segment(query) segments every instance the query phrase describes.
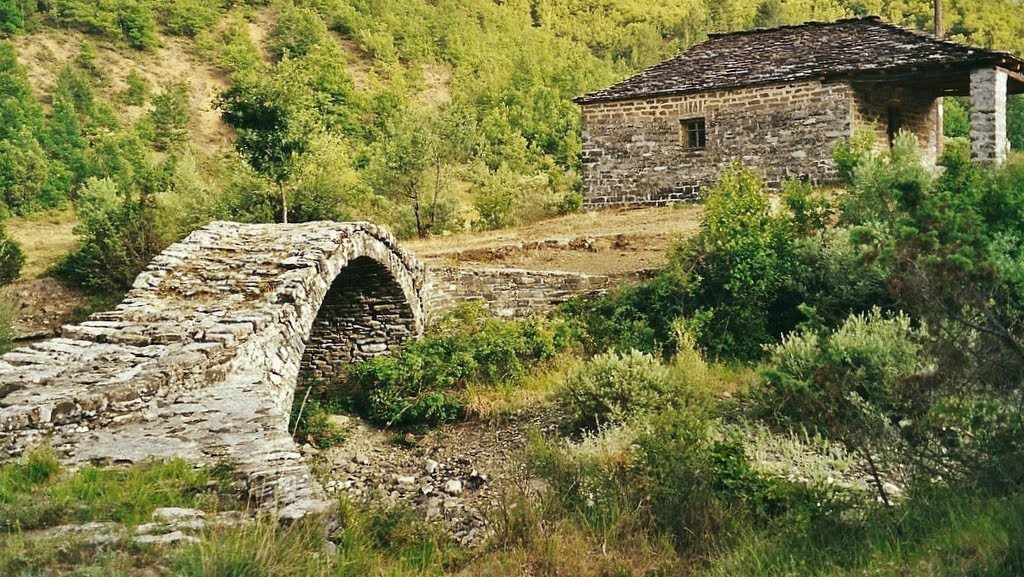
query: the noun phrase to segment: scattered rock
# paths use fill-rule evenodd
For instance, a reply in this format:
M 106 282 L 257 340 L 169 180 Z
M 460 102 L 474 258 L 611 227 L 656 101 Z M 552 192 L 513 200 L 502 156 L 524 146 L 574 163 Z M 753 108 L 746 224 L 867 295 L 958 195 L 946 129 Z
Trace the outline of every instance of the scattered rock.
M 444 488 L 444 492 L 450 495 L 456 496 L 462 493 L 463 489 L 463 485 L 461 481 L 457 480 L 450 480 L 445 483 Z

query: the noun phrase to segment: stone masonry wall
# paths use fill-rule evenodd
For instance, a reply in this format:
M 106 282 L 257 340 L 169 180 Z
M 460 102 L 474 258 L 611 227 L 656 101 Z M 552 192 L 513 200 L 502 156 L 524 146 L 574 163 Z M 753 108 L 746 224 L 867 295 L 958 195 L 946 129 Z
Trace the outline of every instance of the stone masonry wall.
M 890 84 L 854 84 L 854 123 L 857 130 L 866 129 L 875 133 L 877 149 L 884 149 L 889 147 L 889 114 L 892 109 L 896 113 L 899 127 L 916 135 L 918 139 L 923 163 L 927 166 L 935 166 L 937 160 L 939 144 L 937 138 L 936 125 L 941 101 L 928 92 Z
M 574 296 L 603 293 L 620 284 L 637 278 L 637 274 L 623 275 L 589 275 L 580 273 L 497 268 L 434 268 L 428 269 L 426 282 L 423 293 L 427 322 L 434 321 L 447 311 L 465 302 L 481 302 L 498 317 L 518 317 L 548 310 Z
M 977 69 L 971 73 L 970 82 L 971 111 L 970 124 L 971 157 L 979 162 L 1000 164 L 1006 161 L 1008 150 L 1008 141 L 1006 133 L 1006 110 L 1008 75 L 1005 70 L 998 68 Z
M 353 261 L 338 275 L 327 294 L 314 322 L 301 363 L 301 374 L 305 378 L 330 380 L 341 376 L 348 364 L 386 353 L 392 347 L 403 343 L 417 333 L 416 318 L 401 287 L 395 281 L 388 270 L 372 259 L 362 257 Z
M 802 178 L 814 183 L 830 182 L 836 177 L 831 154 L 835 141 L 852 134 L 852 89 L 846 84 L 813 81 L 637 100 L 593 103 L 583 106 L 583 172 L 586 207 L 628 204 L 661 204 L 672 201 L 697 199 L 700 188 L 716 181 L 723 167 L 736 160 L 762 174 L 769 186 L 776 186 L 785 178 Z M 704 117 L 706 124 L 706 148 L 688 149 L 680 120 Z

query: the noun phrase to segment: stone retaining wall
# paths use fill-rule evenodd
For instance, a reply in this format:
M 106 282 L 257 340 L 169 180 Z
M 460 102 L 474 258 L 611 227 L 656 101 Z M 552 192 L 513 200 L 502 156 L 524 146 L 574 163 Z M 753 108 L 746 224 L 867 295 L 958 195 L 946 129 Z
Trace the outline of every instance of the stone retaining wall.
M 429 268 L 423 294 L 427 321 L 433 321 L 452 308 L 466 302 L 481 302 L 498 317 L 517 317 L 545 311 L 575 296 L 602 293 L 624 282 L 638 278 L 636 274 L 618 275 L 589 275 L 580 273 L 499 268 L 467 267 Z

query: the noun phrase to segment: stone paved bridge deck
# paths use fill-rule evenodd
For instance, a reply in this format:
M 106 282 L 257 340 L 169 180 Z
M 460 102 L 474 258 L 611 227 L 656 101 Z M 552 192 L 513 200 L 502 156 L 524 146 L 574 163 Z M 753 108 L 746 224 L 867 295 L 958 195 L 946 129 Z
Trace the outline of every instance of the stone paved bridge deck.
M 132 290 L 115 310 L 94 315 L 87 322 L 65 327 L 61 337 L 12 351 L 0 357 L 0 445 L 9 459 L 33 446 L 48 443 L 68 462 L 125 462 L 179 456 L 201 463 L 231 462 L 245 480 L 250 496 L 256 505 L 275 508 L 283 517 L 296 517 L 325 505 L 322 494 L 286 429 L 299 372 L 324 379 L 334 376 L 351 361 L 378 355 L 423 332 L 425 301 L 437 311 L 465 300 L 485 300 L 501 314 L 522 314 L 579 293 L 602 289 L 610 282 L 608 278 L 548 272 L 444 269 L 431 274 L 383 229 L 367 223 L 319 223 L 264 225 L 217 222 L 197 231 L 160 254 L 137 279 Z

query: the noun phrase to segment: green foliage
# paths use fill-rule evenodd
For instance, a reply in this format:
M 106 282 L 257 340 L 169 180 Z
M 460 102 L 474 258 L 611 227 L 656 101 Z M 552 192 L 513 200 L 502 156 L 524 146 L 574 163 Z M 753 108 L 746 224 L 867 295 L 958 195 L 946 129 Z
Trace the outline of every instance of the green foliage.
M 144 0 L 100 0 L 96 1 L 78 0 L 53 0 L 51 13 L 58 22 L 79 28 L 88 33 L 97 34 L 124 41 L 134 49 L 149 49 L 155 47 L 158 42 L 156 31 L 156 19 L 149 3 Z
M 0 140 L 6 140 L 26 129 L 31 130 L 38 125 L 42 115 L 40 107 L 33 97 L 32 90 L 25 70 L 18 62 L 15 47 L 10 41 L 0 39 Z
M 672 382 L 668 371 L 652 356 L 634 350 L 624 354 L 609 353 L 597 356 L 570 374 L 558 392 L 558 401 L 565 414 L 579 426 L 588 429 L 596 429 L 608 425 L 620 424 L 674 404 L 679 394 L 679 383 Z
M 916 136 L 902 131 L 897 136 L 890 150 L 882 154 L 870 155 L 855 166 L 851 180 L 852 190 L 841 199 L 842 222 L 854 224 L 863 224 L 871 221 L 890 222 L 901 212 L 914 209 L 923 199 L 932 180 L 921 163 Z
M 176 35 L 192 37 L 212 27 L 217 21 L 226 2 L 222 0 L 156 0 L 153 4 L 156 10 L 159 22 L 168 33 Z
M 291 413 L 289 428 L 297 442 L 310 444 L 315 447 L 322 449 L 327 449 L 344 443 L 347 436 L 345 431 L 340 429 L 330 421 L 331 412 L 317 399 L 310 399 L 300 398 L 298 394 Z
M 1013 95 L 1008 97 L 1006 110 L 1007 118 L 1007 136 L 1013 150 L 1019 151 L 1024 150 L 1024 95 Z
M 560 322 L 535 319 L 505 321 L 489 318 L 476 308 L 463 308 L 453 313 L 426 337 L 408 344 L 390 357 L 380 357 L 355 365 L 350 371 L 346 386 L 356 393 L 357 408 L 366 418 L 379 425 L 405 427 L 440 424 L 459 418 L 465 410 L 457 392 L 470 383 L 487 385 L 518 382 L 534 364 L 550 359 L 559 351 L 570 345 L 564 326 Z
M 131 70 L 126 78 L 126 87 L 121 96 L 122 101 L 126 104 L 134 106 L 140 106 L 144 104 L 149 94 L 150 90 L 149 84 L 147 80 L 135 70 Z
M 18 279 L 23 265 L 25 261 L 25 257 L 22 249 L 19 243 L 8 235 L 5 229 L 0 224 L 0 286 L 6 285 L 11 283 Z
M 947 137 L 969 137 L 970 127 L 970 122 L 969 99 L 964 97 L 952 97 L 943 99 L 943 134 Z
M 652 430 L 638 439 L 638 481 L 647 497 L 651 513 L 656 522 L 673 537 L 677 549 L 704 555 L 729 542 L 747 527 L 768 524 L 774 519 L 790 515 L 790 522 L 802 517 L 822 515 L 829 510 L 827 494 L 814 488 L 767 476 L 757 471 L 746 456 L 740 439 L 734 436 L 716 437 L 706 423 L 689 412 L 671 411 L 654 420 Z
M 870 464 L 881 498 L 887 499 L 876 467 L 907 463 L 905 436 L 915 431 L 910 425 L 919 423 L 927 409 L 928 396 L 921 385 L 935 370 L 935 364 L 925 352 L 923 343 L 928 331 L 912 326 L 909 317 L 902 315 L 886 317 L 876 309 L 865 315 L 852 316 L 835 331 L 822 334 L 807 332 L 787 336 L 782 343 L 769 348 L 771 355 L 759 404 L 792 426 L 803 426 L 843 443 L 848 449 L 862 455 Z
M 678 331 L 674 321 L 683 315 L 683 300 L 688 288 L 684 277 L 670 270 L 663 272 L 653 280 L 618 288 L 607 295 L 592 299 L 572 299 L 561 307 L 561 313 L 572 321 L 578 333 L 577 337 L 589 353 L 594 354 L 609 350 L 624 352 L 634 349 L 653 354 L 670 355 L 677 347 Z
M 697 340 L 712 356 L 732 358 L 756 358 L 760 353 L 762 344 L 773 340 L 795 322 L 793 312 L 798 301 L 798 282 L 801 272 L 790 223 L 784 216 L 773 214 L 759 179 L 750 172 L 734 167 L 724 172 L 718 184 L 704 193 L 705 213 L 700 233 L 676 255 L 681 267 L 692 277 L 694 286 L 687 299 L 690 328 Z
M 319 14 L 314 9 L 306 7 L 288 6 L 280 16 L 270 36 L 270 50 L 278 58 L 287 57 L 302 57 L 312 52 L 314 48 L 329 41 L 327 28 Z
M 155 228 L 153 197 L 146 189 L 158 184 L 159 174 L 148 174 L 143 177 L 151 181 L 142 183 L 143 188 L 136 191 L 124 190 L 113 180 L 91 178 L 82 186 L 76 208 L 81 223 L 76 228 L 76 234 L 82 237 L 82 245 L 61 264 L 56 271 L 62 278 L 92 293 L 122 293 L 129 288 L 137 275 L 160 250 L 162 242 Z
M 854 171 L 859 165 L 871 158 L 875 143 L 875 135 L 868 131 L 858 131 L 853 138 L 840 140 L 835 146 L 833 153 L 833 158 L 838 176 L 844 183 L 849 184 L 853 181 Z
M 190 85 L 185 79 L 166 84 L 161 92 L 152 98 L 153 109 L 148 116 L 153 128 L 153 144 L 159 150 L 165 150 L 188 141 L 188 126 L 190 118 L 189 93 Z
M 22 12 L 17 0 L 0 0 L 0 34 L 7 35 L 12 35 L 21 32 L 25 24 Z

